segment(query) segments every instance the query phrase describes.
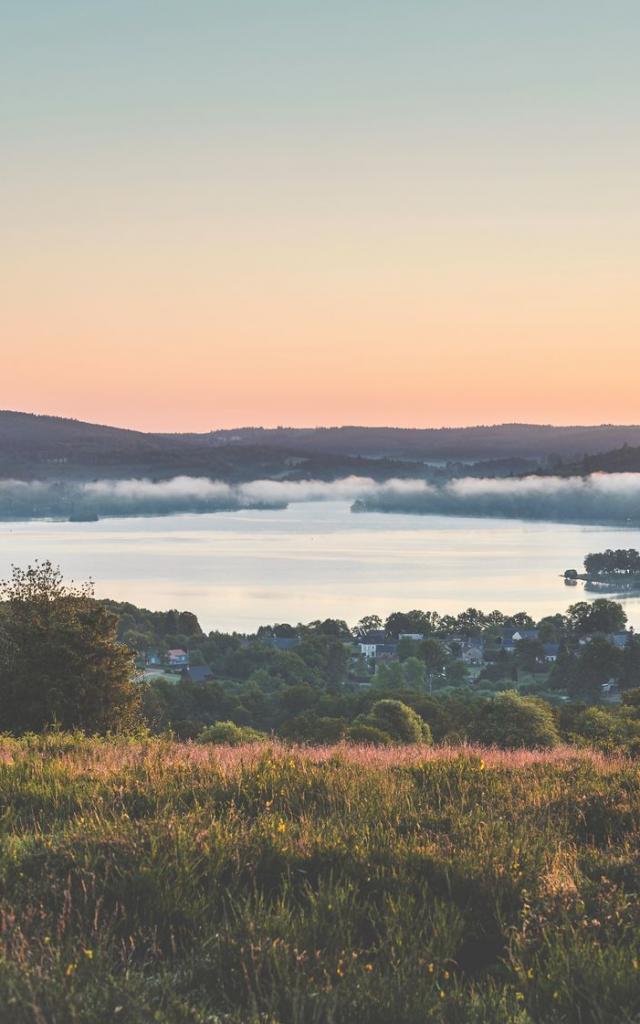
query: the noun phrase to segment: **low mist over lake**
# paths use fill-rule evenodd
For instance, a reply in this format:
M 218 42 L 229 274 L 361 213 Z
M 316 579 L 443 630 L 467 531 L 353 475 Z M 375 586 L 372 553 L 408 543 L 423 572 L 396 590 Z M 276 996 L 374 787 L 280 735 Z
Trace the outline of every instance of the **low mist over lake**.
M 575 523 L 610 523 L 640 526 L 640 473 L 595 473 L 583 476 L 528 475 L 523 477 L 495 478 L 464 476 L 438 484 L 416 478 L 391 478 L 380 482 L 369 476 L 349 476 L 329 481 L 320 479 L 289 480 L 279 479 L 258 479 L 237 483 L 192 476 L 176 476 L 159 482 L 151 479 L 102 479 L 84 482 L 0 479 L 0 519 L 55 517 L 78 519 L 108 516 L 143 516 L 187 512 L 210 512 L 248 509 L 283 508 L 290 502 L 345 500 L 353 503 L 353 511 L 500 517 Z
M 251 631 L 264 622 L 307 621 L 319 617 L 342 617 L 353 623 L 366 613 L 421 607 L 452 614 L 468 606 L 512 612 L 524 609 L 537 618 L 563 609 L 586 596 L 582 586 L 566 587 L 559 575 L 567 568 L 579 567 L 588 551 L 638 546 L 640 535 L 637 530 L 485 518 L 368 513 L 351 514 L 349 500 L 293 503 L 287 509 L 105 520 L 96 523 L 32 522 L 0 524 L 0 574 L 6 575 L 12 562 L 25 565 L 37 558 L 50 558 L 76 579 L 95 578 L 98 594 L 155 609 L 174 607 L 195 611 L 206 629 Z M 640 627 L 640 598 L 623 601 L 631 624 Z

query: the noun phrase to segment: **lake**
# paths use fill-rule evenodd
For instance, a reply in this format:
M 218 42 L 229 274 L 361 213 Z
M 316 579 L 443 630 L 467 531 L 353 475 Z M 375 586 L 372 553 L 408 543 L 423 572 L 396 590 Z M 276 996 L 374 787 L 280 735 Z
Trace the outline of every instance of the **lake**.
M 43 521 L 0 523 L 0 576 L 7 577 L 12 562 L 24 566 L 37 558 L 59 563 L 66 577 L 95 580 L 98 596 L 130 601 L 153 610 L 176 608 L 195 611 L 205 629 L 252 631 L 262 623 L 308 621 L 315 618 L 340 617 L 352 624 L 365 614 L 420 608 L 453 614 L 469 606 L 512 612 L 525 609 L 536 618 L 562 610 L 574 601 L 590 596 L 581 587 L 567 587 L 559 576 L 567 568 L 579 568 L 586 553 L 613 547 L 639 547 L 640 531 L 632 529 L 490 519 L 369 513 L 351 514 L 348 502 L 296 502 L 284 510 L 102 520 L 93 524 Z M 631 624 L 640 629 L 640 596 L 623 600 Z

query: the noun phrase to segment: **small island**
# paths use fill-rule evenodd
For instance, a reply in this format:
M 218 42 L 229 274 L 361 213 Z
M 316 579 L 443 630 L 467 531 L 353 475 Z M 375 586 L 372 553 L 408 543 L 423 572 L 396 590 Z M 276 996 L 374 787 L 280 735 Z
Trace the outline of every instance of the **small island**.
M 640 590 L 640 553 L 635 549 L 608 549 L 603 552 L 588 554 L 584 560 L 584 572 L 573 569 L 566 569 L 563 576 L 566 585 L 576 585 L 579 580 L 585 582 L 585 588 L 612 591 L 621 591 Z

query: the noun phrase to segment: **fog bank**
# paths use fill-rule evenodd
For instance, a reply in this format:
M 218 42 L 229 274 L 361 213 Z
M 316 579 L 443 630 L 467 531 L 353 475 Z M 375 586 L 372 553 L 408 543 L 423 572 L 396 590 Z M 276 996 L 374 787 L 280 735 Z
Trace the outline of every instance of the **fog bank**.
M 460 478 L 437 487 L 416 480 L 402 492 L 390 489 L 377 491 L 358 499 L 354 505 L 354 511 L 375 511 L 403 513 L 515 518 L 567 522 L 599 522 L 640 523 L 640 474 L 631 473 L 611 474 L 600 473 L 585 477 L 553 477 L 532 476 L 514 479 Z
M 393 479 L 380 484 L 367 477 L 347 477 L 333 482 L 260 480 L 236 485 L 204 478 L 181 476 L 157 483 L 149 479 L 107 480 L 80 483 L 0 480 L 0 518 L 8 519 L 56 517 L 86 520 L 103 516 L 130 516 L 251 509 L 281 508 L 291 503 L 313 501 L 348 501 L 355 512 L 375 512 L 516 518 L 567 522 L 640 523 L 640 474 L 624 473 L 620 474 L 595 474 L 588 477 L 460 478 L 438 486 L 419 479 Z

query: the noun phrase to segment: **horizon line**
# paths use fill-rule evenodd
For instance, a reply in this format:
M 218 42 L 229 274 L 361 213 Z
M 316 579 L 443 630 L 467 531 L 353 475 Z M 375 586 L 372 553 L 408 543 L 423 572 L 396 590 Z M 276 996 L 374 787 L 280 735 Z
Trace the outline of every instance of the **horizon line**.
M 78 417 L 61 415 L 56 413 L 4 408 L 0 410 L 0 415 L 11 415 L 56 420 L 64 422 L 130 432 L 145 435 L 182 436 L 186 435 L 201 436 L 238 431 L 262 431 L 269 432 L 293 430 L 310 432 L 324 430 L 328 431 L 343 430 L 391 430 L 415 432 L 467 431 L 508 427 L 514 427 L 544 429 L 563 431 L 586 429 L 640 429 L 640 423 L 620 422 L 605 422 L 560 424 L 545 422 L 517 421 L 503 421 L 491 423 L 477 423 L 433 426 L 405 426 L 387 423 L 367 424 L 350 423 L 334 424 L 316 424 L 312 426 L 303 426 L 292 424 L 280 424 L 272 426 L 266 426 L 259 424 L 246 424 L 229 427 L 221 426 L 213 426 L 206 430 L 143 430 L 133 427 L 82 419 Z

